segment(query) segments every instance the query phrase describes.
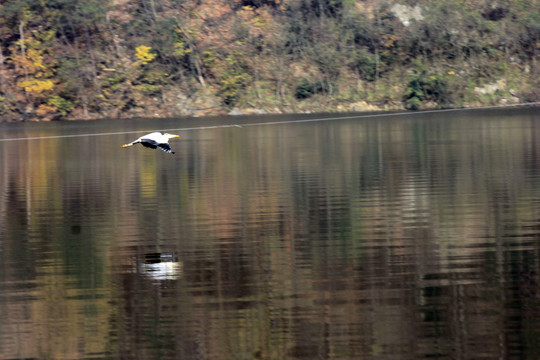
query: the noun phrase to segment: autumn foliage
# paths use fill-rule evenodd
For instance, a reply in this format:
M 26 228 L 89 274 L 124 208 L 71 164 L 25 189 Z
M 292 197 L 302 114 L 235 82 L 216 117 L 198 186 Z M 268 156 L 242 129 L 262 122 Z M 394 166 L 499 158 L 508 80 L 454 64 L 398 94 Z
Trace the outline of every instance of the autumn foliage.
M 154 0 L 47 0 L 6 0 L 0 6 L 0 112 L 3 121 L 26 120 L 77 119 L 104 117 L 198 115 L 224 113 L 233 108 L 262 112 L 340 111 L 353 110 L 444 107 L 539 101 L 538 47 L 540 43 L 540 9 L 536 0 L 514 0 L 507 2 L 454 0 L 446 1 L 422 0 L 413 6 L 395 1 L 321 0 L 210 0 L 206 1 Z M 488 85 L 493 83 L 504 84 L 492 90 Z

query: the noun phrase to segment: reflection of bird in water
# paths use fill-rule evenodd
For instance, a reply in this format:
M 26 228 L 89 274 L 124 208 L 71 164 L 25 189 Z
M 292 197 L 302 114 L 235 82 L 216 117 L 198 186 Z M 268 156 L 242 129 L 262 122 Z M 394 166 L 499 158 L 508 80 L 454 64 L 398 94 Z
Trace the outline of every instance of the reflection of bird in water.
M 126 147 L 134 145 L 140 142 L 143 146 L 154 149 L 159 148 L 165 152 L 174 154 L 168 142 L 169 139 L 179 137 L 179 135 L 173 135 L 168 133 L 155 132 L 142 136 L 136 140 L 130 143 L 122 145 L 122 147 Z
M 139 267 L 139 272 L 156 280 L 176 280 L 182 276 L 183 263 L 179 261 L 173 252 L 165 252 L 161 253 L 146 253 L 143 260 Z

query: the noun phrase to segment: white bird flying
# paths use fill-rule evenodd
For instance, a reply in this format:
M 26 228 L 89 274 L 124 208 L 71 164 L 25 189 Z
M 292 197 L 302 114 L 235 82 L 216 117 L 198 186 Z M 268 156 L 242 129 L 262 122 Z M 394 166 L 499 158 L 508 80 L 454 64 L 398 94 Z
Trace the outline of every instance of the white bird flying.
M 136 140 L 130 143 L 122 145 L 122 147 L 128 147 L 140 143 L 144 146 L 150 148 L 154 149 L 159 148 L 165 152 L 174 154 L 168 142 L 169 139 L 179 137 L 179 135 L 175 135 L 167 133 L 155 132 L 142 136 Z

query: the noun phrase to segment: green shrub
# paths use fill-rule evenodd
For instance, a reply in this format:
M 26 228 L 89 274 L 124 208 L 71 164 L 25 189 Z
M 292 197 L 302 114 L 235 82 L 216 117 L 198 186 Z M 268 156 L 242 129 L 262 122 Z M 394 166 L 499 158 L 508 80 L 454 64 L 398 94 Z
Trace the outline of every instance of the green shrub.
M 307 79 L 303 79 L 296 87 L 295 96 L 298 100 L 306 99 L 314 95 L 319 93 L 323 93 L 327 92 L 328 88 L 326 82 L 322 81 L 317 81 L 311 82 Z
M 376 80 L 376 62 L 373 54 L 372 54 L 367 51 L 361 51 L 357 56 L 354 62 L 354 65 L 359 74 L 362 79 L 370 82 Z
M 75 107 L 75 104 L 70 100 L 56 95 L 54 96 L 53 96 L 47 100 L 48 105 L 54 106 L 60 114 L 62 117 L 66 117 Z
M 452 103 L 451 92 L 449 88 L 448 81 L 444 75 L 434 74 L 429 73 L 422 65 L 419 69 L 413 71 L 413 75 L 407 85 L 403 100 L 405 108 L 412 110 L 418 110 L 425 101 L 429 101 L 437 103 L 438 107 L 443 107 Z

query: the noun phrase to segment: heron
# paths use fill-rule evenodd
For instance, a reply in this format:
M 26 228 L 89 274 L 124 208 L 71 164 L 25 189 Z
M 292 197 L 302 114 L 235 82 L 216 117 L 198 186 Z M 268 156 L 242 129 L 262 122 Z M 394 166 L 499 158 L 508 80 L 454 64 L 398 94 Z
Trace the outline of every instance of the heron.
M 130 143 L 122 145 L 122 147 L 128 147 L 140 143 L 144 146 L 149 148 L 154 149 L 158 148 L 168 153 L 175 153 L 171 148 L 168 142 L 170 138 L 176 138 L 180 136 L 167 133 L 154 132 L 140 137 L 134 141 Z

